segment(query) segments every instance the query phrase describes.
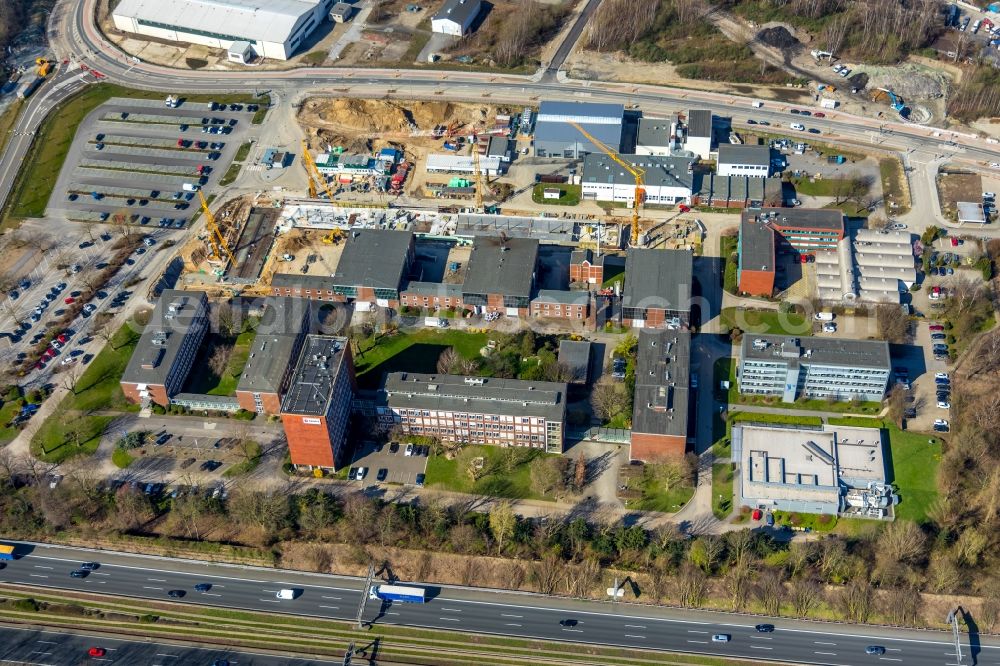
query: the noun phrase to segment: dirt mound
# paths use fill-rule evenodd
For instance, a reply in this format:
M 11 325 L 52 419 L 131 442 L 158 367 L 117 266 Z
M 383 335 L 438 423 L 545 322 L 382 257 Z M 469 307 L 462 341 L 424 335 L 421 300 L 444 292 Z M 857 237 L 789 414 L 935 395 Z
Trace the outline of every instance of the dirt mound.
M 457 122 L 468 124 L 481 123 L 496 112 L 493 107 L 440 101 L 416 101 L 408 102 L 388 100 L 356 99 L 341 98 L 337 99 L 313 99 L 305 102 L 300 112 L 300 120 L 307 126 L 361 132 L 408 132 L 433 129 L 436 125 Z
M 869 78 L 868 74 L 862 72 L 853 75 L 847 79 L 852 87 L 860 89 L 858 90 L 863 90 L 868 86 Z
M 883 88 L 891 90 L 902 97 L 909 103 L 919 100 L 927 100 L 941 98 L 950 87 L 950 78 L 946 72 L 911 64 L 889 66 L 865 66 L 863 73 L 868 75 L 868 89 Z M 855 77 L 851 77 L 852 85 Z
M 784 50 L 796 50 L 802 46 L 801 42 L 796 38 L 783 26 L 776 26 L 761 30 L 757 35 L 757 40 L 768 46 Z

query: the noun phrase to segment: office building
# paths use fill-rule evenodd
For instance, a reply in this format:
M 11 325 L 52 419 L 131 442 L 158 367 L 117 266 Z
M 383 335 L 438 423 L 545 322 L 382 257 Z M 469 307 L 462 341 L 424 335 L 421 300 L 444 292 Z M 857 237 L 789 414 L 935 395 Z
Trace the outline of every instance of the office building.
M 684 157 L 627 155 L 619 155 L 621 159 L 644 172 L 643 180 L 644 202 L 648 204 L 672 205 L 681 203 L 691 204 L 693 192 L 701 189 L 702 174 L 694 171 L 692 159 Z M 591 200 L 620 202 L 631 206 L 635 198 L 636 184 L 634 175 L 607 155 L 602 153 L 587 154 L 584 161 L 582 183 L 582 198 Z
M 591 153 L 601 153 L 601 149 L 590 142 L 571 122 L 578 124 L 591 136 L 617 152 L 623 150 L 624 106 L 620 104 L 608 104 L 542 101 L 535 123 L 534 138 L 535 156 L 542 157 L 578 158 Z
M 534 239 L 515 237 L 478 236 L 475 241 L 466 269 L 466 279 L 462 289 L 463 306 L 480 314 L 495 312 L 511 317 L 528 317 L 532 294 L 534 289 L 539 250 L 539 243 Z
M 352 354 L 347 338 L 313 334 L 308 334 L 304 342 L 281 405 L 281 419 L 285 432 L 292 464 L 298 469 L 333 471 L 342 465 L 355 384 Z
M 708 110 L 690 110 L 686 120 L 686 124 L 684 148 L 704 160 L 710 160 L 713 147 L 713 121 L 712 112 Z
M 630 445 L 630 459 L 651 462 L 683 456 L 686 451 L 689 419 L 690 382 L 690 333 L 686 330 L 644 330 L 639 331 L 635 379 L 635 390 Z
M 587 385 L 591 382 L 592 368 L 594 362 L 593 353 L 593 346 L 591 342 L 584 340 L 579 341 L 565 339 L 560 341 L 558 352 L 558 362 L 568 370 L 570 377 L 570 383 Z
M 257 56 L 282 60 L 288 59 L 297 51 L 316 28 L 324 22 L 336 0 L 195 0 L 121 0 L 113 10 L 112 17 L 115 27 L 122 32 L 146 36 L 169 42 L 197 44 L 219 49 L 230 49 L 234 43 L 247 42 Z
M 880 429 L 828 425 L 791 427 L 748 422 L 732 424 L 732 456 L 741 469 L 737 477 L 736 500 L 738 505 L 758 509 L 831 515 L 848 515 L 856 517 L 887 518 L 895 501 L 887 481 L 882 434 Z
M 623 324 L 637 328 L 686 327 L 690 322 L 692 301 L 693 261 L 692 253 L 685 250 L 668 250 L 637 248 L 631 248 L 627 251 L 625 276 L 621 305 Z
M 539 290 L 537 296 L 531 300 L 531 313 L 533 317 L 564 319 L 580 322 L 588 319 L 590 313 L 591 295 L 588 291 Z
M 891 366 L 888 342 L 883 341 L 765 335 L 754 335 L 747 333 L 743 337 L 737 376 L 740 392 L 744 394 L 780 397 L 784 402 L 793 402 L 799 398 L 814 399 L 881 401 L 886 394 Z
M 146 408 L 151 402 L 165 407 L 170 404 L 170 398 L 181 391 L 208 327 L 208 302 L 205 292 L 168 289 L 163 291 L 138 342 L 120 381 L 121 388 L 127 399 Z
M 742 145 L 724 144 L 719 146 L 716 172 L 720 176 L 747 176 L 757 178 L 766 178 L 772 175 L 772 149 L 766 145 Z
M 381 390 L 376 409 L 380 425 L 385 431 L 397 427 L 407 434 L 429 436 L 458 442 L 539 448 L 554 453 L 562 453 L 567 384 L 562 383 L 526 381 L 522 380 L 397 372 L 387 374 Z
M 309 331 L 311 314 L 311 303 L 308 299 L 285 297 L 268 297 L 265 301 L 263 312 L 242 374 L 237 385 L 236 396 L 241 409 L 263 414 L 279 414 L 281 407 L 281 400 L 287 388 L 306 335 Z

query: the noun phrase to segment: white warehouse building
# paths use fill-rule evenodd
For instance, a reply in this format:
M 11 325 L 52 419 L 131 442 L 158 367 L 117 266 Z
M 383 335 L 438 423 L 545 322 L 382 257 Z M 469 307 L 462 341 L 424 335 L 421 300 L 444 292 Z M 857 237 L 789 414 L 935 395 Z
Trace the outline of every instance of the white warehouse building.
M 122 0 L 113 11 L 114 26 L 123 32 L 149 36 L 168 41 L 198 44 L 220 49 L 231 49 L 234 43 L 248 42 L 257 56 L 286 61 L 298 50 L 309 35 L 325 20 L 335 0 Z
M 693 159 L 685 157 L 621 155 L 622 159 L 645 172 L 644 181 L 645 203 L 671 205 L 681 203 L 690 204 L 693 192 L 700 190 L 701 174 L 693 171 Z M 605 154 L 592 153 L 587 155 L 584 161 L 582 181 L 582 197 L 588 200 L 621 202 L 631 205 L 635 197 L 635 177 Z

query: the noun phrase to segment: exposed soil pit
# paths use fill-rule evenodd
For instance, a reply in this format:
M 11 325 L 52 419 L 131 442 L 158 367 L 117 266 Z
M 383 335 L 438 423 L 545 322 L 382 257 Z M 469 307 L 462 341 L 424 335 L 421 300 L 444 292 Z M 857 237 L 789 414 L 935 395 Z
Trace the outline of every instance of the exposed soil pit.
M 950 80 L 944 72 L 909 64 L 898 66 L 884 67 L 864 66 L 863 71 L 851 77 L 851 84 L 862 88 L 854 82 L 857 76 L 868 75 L 867 87 L 871 90 L 885 88 L 902 97 L 908 103 L 915 103 L 920 100 L 940 99 L 950 87 Z

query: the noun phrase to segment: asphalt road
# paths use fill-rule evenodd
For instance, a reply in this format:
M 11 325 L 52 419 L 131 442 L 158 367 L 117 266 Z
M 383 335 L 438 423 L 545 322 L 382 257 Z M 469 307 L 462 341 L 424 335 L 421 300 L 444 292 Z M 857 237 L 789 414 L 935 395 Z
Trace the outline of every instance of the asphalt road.
M 424 605 L 366 601 L 363 617 L 367 622 L 648 649 L 829 665 L 900 664 L 911 666 L 955 664 L 954 648 L 947 633 L 883 629 L 776 619 L 766 620 L 736 615 L 573 600 L 537 595 L 452 587 L 425 586 L 430 601 Z M 0 571 L 0 581 L 167 601 L 168 590 L 184 590 L 183 603 L 284 613 L 351 621 L 356 615 L 364 581 L 356 578 L 310 574 L 43 546 L 38 546 Z M 977 639 L 977 665 L 1000 664 L 1000 645 L 980 645 Z M 101 567 L 82 580 L 68 576 L 80 561 L 100 561 Z M 777 626 L 773 634 L 756 633 L 754 624 L 768 620 Z M 278 600 L 275 594 L 284 587 L 300 591 L 295 600 Z M 878 644 L 887 648 L 884 656 L 866 656 L 865 647 Z M 713 634 L 728 634 L 732 639 L 725 643 L 712 642 Z M 211 583 L 211 589 L 201 594 L 193 589 L 196 583 Z M 968 661 L 969 640 L 965 635 L 963 651 Z M 566 619 L 574 622 L 570 627 L 559 623 Z
M 178 644 L 116 639 L 83 633 L 16 627 L 0 627 L 0 662 L 36 666 L 75 666 L 82 663 L 106 665 L 115 664 L 163 666 L 182 666 L 211 665 L 215 660 L 225 659 L 233 666 L 306 666 L 325 664 L 342 664 L 342 660 L 323 660 L 295 658 L 219 648 L 182 646 Z M 93 647 L 105 648 L 105 657 L 88 657 L 88 651 Z

